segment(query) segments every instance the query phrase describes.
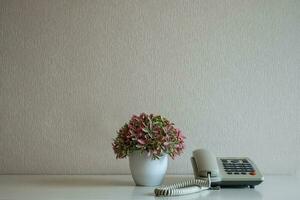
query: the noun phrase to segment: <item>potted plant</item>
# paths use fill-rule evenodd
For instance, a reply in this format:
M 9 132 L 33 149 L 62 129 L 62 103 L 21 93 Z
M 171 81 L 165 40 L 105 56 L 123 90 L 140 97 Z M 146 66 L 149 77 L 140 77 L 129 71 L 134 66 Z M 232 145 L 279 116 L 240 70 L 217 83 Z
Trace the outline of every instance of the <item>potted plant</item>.
M 157 115 L 142 113 L 139 116 L 135 115 L 117 131 L 117 136 L 113 141 L 112 146 L 117 159 L 129 157 L 129 161 L 131 173 L 136 185 L 151 186 L 161 185 L 167 169 L 168 158 L 168 154 L 173 160 L 176 156 L 181 154 L 184 148 L 184 141 L 185 137 L 179 129 L 174 127 L 174 124 L 172 123 L 164 117 Z

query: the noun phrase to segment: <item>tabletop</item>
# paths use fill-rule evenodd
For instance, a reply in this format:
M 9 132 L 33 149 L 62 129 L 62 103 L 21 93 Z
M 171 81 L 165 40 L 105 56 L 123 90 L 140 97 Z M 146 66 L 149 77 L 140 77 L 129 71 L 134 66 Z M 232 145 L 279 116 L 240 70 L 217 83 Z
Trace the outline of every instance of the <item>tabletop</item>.
M 155 197 L 153 192 L 155 187 L 143 187 L 135 185 L 130 175 L 0 175 L 0 200 L 33 200 L 37 199 L 50 200 L 74 199 L 75 200 L 120 199 L 124 200 L 131 199 L 187 199 L 203 199 L 212 200 L 216 199 L 220 200 L 225 199 L 249 199 L 253 200 L 264 199 L 270 200 L 279 199 L 300 199 L 300 178 L 293 176 L 265 176 L 264 182 L 253 189 L 248 188 L 230 189 L 227 188 L 219 190 L 209 190 L 194 194 L 175 197 Z M 163 184 L 170 184 L 193 178 L 192 176 L 182 175 L 171 176 L 167 175 Z

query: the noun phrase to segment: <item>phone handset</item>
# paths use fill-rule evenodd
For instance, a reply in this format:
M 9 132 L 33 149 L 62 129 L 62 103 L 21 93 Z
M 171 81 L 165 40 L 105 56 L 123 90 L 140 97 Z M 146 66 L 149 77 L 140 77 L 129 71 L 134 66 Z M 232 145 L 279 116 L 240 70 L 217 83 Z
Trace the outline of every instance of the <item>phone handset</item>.
M 216 158 L 214 154 L 207 150 L 203 149 L 198 149 L 194 151 L 193 152 L 193 156 L 191 159 L 192 164 L 194 173 L 196 179 L 199 178 L 204 177 L 208 177 L 208 175 L 209 173 L 211 177 L 215 177 L 219 176 L 219 170 Z

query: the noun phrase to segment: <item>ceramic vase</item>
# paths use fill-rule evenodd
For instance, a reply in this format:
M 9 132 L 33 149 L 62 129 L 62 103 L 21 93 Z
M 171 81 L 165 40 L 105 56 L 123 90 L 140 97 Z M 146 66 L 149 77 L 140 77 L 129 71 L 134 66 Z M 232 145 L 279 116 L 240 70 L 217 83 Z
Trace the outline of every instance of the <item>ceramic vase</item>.
M 147 155 L 147 152 L 140 153 L 142 152 L 140 151 L 133 151 L 129 156 L 129 163 L 132 176 L 134 181 L 137 186 L 156 186 L 161 185 L 164 179 L 165 174 L 166 174 L 168 162 L 168 158 L 167 154 L 165 154 L 161 157 L 158 159 L 152 159 L 152 157 Z

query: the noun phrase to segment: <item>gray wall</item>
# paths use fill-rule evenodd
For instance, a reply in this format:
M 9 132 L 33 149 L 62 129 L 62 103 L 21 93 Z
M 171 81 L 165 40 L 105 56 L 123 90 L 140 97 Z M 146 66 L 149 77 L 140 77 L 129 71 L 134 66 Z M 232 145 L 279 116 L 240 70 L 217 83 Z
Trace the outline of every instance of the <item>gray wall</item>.
M 185 153 L 174 161 L 170 160 L 168 173 L 192 173 L 189 158 L 193 149 L 201 147 L 209 149 L 218 155 L 246 155 L 255 160 L 264 173 L 289 174 L 300 174 L 299 166 L 300 142 L 300 70 L 299 53 L 300 1 L 209 1 L 129 1 L 60 1 L 8 1 L 0 0 L 1 37 L 0 42 L 1 59 L 0 76 L 1 85 L 0 118 L 0 173 L 90 174 L 129 173 L 128 160 L 115 160 L 111 146 L 112 138 L 116 136 L 116 131 L 133 113 L 149 112 L 162 114 L 173 121 L 187 136 Z

